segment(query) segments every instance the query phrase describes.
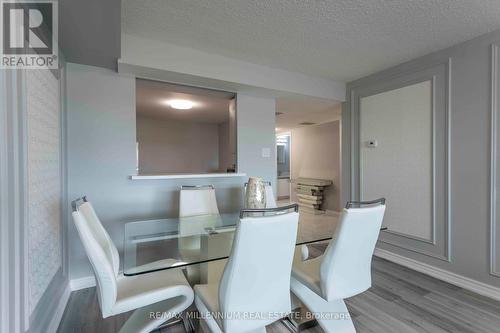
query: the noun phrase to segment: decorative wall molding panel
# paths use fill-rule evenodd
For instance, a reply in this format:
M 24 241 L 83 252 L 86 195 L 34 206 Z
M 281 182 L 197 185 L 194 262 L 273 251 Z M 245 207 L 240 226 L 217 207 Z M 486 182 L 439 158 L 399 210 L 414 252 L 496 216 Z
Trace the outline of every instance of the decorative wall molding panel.
M 432 81 L 432 176 L 431 233 L 430 237 L 421 237 L 408 233 L 388 230 L 381 234 L 380 241 L 384 243 L 445 261 L 451 261 L 450 225 L 451 221 L 450 206 L 450 149 L 451 135 L 450 116 L 451 58 L 447 57 L 441 60 L 425 64 L 415 70 L 392 76 L 384 73 L 373 76 L 365 81 L 361 80 L 349 88 L 351 159 L 352 170 L 351 177 L 351 200 L 363 198 L 363 160 L 361 154 L 363 142 L 361 140 L 361 99 L 427 81 Z
M 500 277 L 500 246 L 499 242 L 500 238 L 499 233 L 497 210 L 499 202 L 497 190 L 499 178 L 498 176 L 499 156 L 498 149 L 500 148 L 498 131 L 499 125 L 499 114 L 498 110 L 499 106 L 498 99 L 500 96 L 500 85 L 498 81 L 500 77 L 499 46 L 493 43 L 491 46 L 491 122 L 490 169 L 490 274 Z
M 7 112 L 7 79 L 5 71 L 0 71 L 0 220 L 4 221 L 8 219 L 9 213 L 8 204 L 6 204 L 9 200 L 8 172 L 9 166 L 7 161 L 8 157 Z M 9 227 L 7 223 L 0 223 L 0 332 L 9 332 L 9 305 L 10 301 L 9 288 L 9 268 L 10 246 L 8 245 L 9 235 Z
M 387 208 L 384 220 L 384 225 L 389 233 L 435 245 L 436 204 L 434 168 L 435 162 L 435 127 L 436 111 L 434 97 L 435 80 L 433 78 L 360 98 L 360 200 L 369 200 L 373 198 L 384 197 L 391 203 Z M 389 123 L 392 130 L 386 130 Z
M 30 290 L 30 313 L 33 311 L 56 273 L 62 265 L 61 218 L 61 165 L 60 108 L 60 92 L 59 81 L 49 70 L 27 70 L 26 75 L 26 93 L 28 150 L 27 159 L 28 185 L 28 275 Z

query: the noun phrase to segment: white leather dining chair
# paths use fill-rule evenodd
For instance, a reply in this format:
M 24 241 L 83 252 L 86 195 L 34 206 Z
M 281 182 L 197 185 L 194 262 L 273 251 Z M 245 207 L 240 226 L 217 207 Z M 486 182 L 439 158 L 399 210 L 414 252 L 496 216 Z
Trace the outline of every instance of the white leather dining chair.
M 265 190 L 266 208 L 275 208 L 278 206 L 277 205 L 271 183 L 270 181 L 266 181 L 265 184 Z M 300 248 L 300 252 L 302 260 L 306 260 L 307 259 L 309 255 L 309 251 L 307 245 L 302 245 Z M 247 183 L 245 183 L 245 192 L 247 188 Z
M 219 214 L 216 198 L 214 185 L 202 185 L 200 186 L 182 186 L 180 191 L 179 210 L 179 217 L 185 217 L 201 215 Z
M 194 293 L 180 270 L 176 269 L 165 270 L 133 276 L 125 276 L 119 272 L 120 261 L 118 252 L 110 237 L 102 225 L 91 204 L 84 197 L 73 201 L 73 218 L 75 225 L 93 269 L 96 281 L 98 299 L 103 318 L 135 310 L 120 330 L 120 333 L 126 333 L 151 332 L 165 322 L 182 312 L 192 304 L 194 297 Z M 162 313 L 161 316 L 151 318 L 150 313 Z M 155 265 L 155 262 L 148 265 Z
M 277 207 L 277 205 L 272 187 L 270 183 L 265 185 L 266 201 L 266 208 L 273 208 Z
M 227 332 L 231 333 L 248 332 L 265 332 L 265 326 L 285 316 L 291 312 L 290 286 L 290 276 L 297 231 L 298 221 L 297 204 L 274 209 L 273 211 L 284 212 L 293 208 L 295 212 L 270 216 L 240 218 L 235 234 L 231 252 L 219 283 L 200 285 L 195 286 L 195 303 L 204 321 L 201 325 L 204 329 L 208 328 L 211 332 Z M 258 210 L 243 210 L 254 214 Z
M 323 255 L 307 261 L 295 260 L 292 271 L 291 290 L 310 311 L 317 315 L 317 320 L 322 329 L 328 333 L 352 333 L 356 332 L 348 311 L 343 299 L 362 293 L 371 287 L 371 263 L 373 254 L 383 220 L 385 209 L 385 198 L 360 204 L 375 204 L 379 205 L 362 208 L 350 208 L 350 204 L 343 211 L 340 223 L 331 241 Z
M 219 213 L 216 198 L 214 185 L 196 185 L 194 186 L 182 186 L 180 191 L 179 206 L 179 233 L 181 237 L 179 240 L 179 251 L 182 258 L 188 260 L 199 255 L 201 240 L 199 235 L 197 236 L 195 231 L 201 227 L 197 224 L 193 223 L 191 217 L 206 215 L 206 222 L 208 227 L 211 222 L 215 223 Z M 200 266 L 187 266 L 185 270 L 189 279 L 193 283 L 198 283 L 200 280 Z M 193 235 L 188 237 L 185 235 Z

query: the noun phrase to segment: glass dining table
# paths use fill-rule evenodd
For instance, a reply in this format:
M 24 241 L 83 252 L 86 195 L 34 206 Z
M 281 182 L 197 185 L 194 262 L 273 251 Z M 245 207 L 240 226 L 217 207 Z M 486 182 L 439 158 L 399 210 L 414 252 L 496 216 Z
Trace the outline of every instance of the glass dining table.
M 216 262 L 228 258 L 231 250 L 233 239 L 239 219 L 239 212 L 210 215 L 137 221 L 125 223 L 124 256 L 124 275 L 129 276 L 137 275 L 155 271 L 185 267 Z M 300 214 L 296 242 L 296 246 L 331 241 L 339 221 L 339 217 L 330 215 Z M 255 246 L 259 246 L 258 242 Z

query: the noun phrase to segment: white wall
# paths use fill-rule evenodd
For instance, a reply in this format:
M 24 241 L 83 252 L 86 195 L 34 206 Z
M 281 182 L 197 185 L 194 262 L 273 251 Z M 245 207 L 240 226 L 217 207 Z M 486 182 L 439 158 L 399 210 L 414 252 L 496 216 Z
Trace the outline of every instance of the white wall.
M 67 94 L 68 178 L 68 201 L 87 195 L 118 248 L 123 247 L 123 222 L 141 214 L 145 210 L 151 210 L 153 205 L 164 205 L 161 200 L 152 200 L 151 194 L 147 195 L 137 189 L 139 184 L 131 184 L 127 177 L 135 172 L 136 166 L 135 79 L 131 77 L 121 77 L 111 71 L 83 65 L 67 64 Z M 71 218 L 68 222 L 68 234 L 70 273 L 71 278 L 91 275 L 90 266 Z M 148 206 L 143 207 L 144 200 L 149 200 Z
M 361 173 L 362 199 L 369 200 L 385 196 L 389 203 L 384 220 L 384 225 L 392 231 L 432 241 L 432 134 L 431 81 L 424 81 L 416 84 L 370 96 L 361 98 L 360 114 L 361 124 Z M 378 146 L 374 148 L 367 147 L 368 140 L 377 140 Z
M 162 120 L 148 117 L 138 116 L 136 120 L 137 122 L 137 140 L 139 144 L 139 174 L 148 174 L 199 173 L 219 172 L 219 126 L 215 124 L 202 123 L 168 120 Z
M 68 118 L 67 122 L 68 142 L 68 198 L 73 199 L 87 194 L 104 226 L 119 249 L 123 246 L 123 230 L 125 221 L 178 216 L 179 186 L 184 185 L 205 184 L 210 183 L 215 185 L 218 204 L 221 212 L 237 211 L 243 203 L 242 188 L 246 178 L 217 178 L 174 180 L 130 180 L 128 176 L 135 174 L 136 162 L 136 141 L 135 78 L 99 68 L 74 64 L 67 64 L 67 106 Z M 274 100 L 238 95 L 237 116 L 237 142 L 239 171 L 246 172 L 250 175 L 259 175 L 271 180 L 276 178 L 276 168 L 274 152 Z M 91 276 L 90 266 L 72 221 L 69 221 L 68 232 L 70 271 L 71 279 Z M 261 158 L 260 153 L 262 146 L 271 148 L 272 155 L 268 158 Z
M 121 53 L 121 58 L 118 63 L 119 72 L 132 72 L 140 70 L 134 74 L 144 77 L 162 75 L 163 80 L 187 84 L 195 84 L 200 85 L 211 84 L 213 88 L 224 90 L 236 90 L 245 93 L 264 93 L 269 90 L 291 94 L 299 94 L 343 101 L 345 97 L 345 83 L 284 70 L 254 64 L 226 57 L 168 43 L 161 42 L 127 34 L 122 34 Z M 196 81 L 185 82 L 179 81 L 183 79 Z
M 329 187 L 325 192 L 323 208 L 329 210 L 339 211 L 341 209 L 340 196 L 340 167 L 341 163 L 340 158 L 340 120 L 318 125 L 296 128 L 291 131 L 291 178 L 295 180 L 300 177 L 328 179 L 333 181 L 333 186 Z M 293 184 L 292 186 L 292 200 L 297 201 Z
M 263 98 L 238 94 L 236 102 L 237 118 L 237 126 L 238 150 L 237 154 L 238 166 L 238 172 L 245 172 L 250 177 L 260 177 L 267 181 L 271 181 L 276 194 L 276 181 L 277 173 L 275 143 L 275 99 Z M 266 150 L 270 155 L 264 156 Z

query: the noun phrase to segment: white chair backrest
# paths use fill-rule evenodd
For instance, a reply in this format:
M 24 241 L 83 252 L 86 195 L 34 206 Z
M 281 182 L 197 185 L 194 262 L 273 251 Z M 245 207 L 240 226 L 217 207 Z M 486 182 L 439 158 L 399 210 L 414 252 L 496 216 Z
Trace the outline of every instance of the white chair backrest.
M 347 298 L 367 290 L 371 285 L 371 263 L 373 254 L 383 220 L 385 209 L 385 205 L 379 205 L 374 207 L 344 209 L 339 225 L 332 240 L 326 250 L 321 263 L 320 270 L 320 279 L 321 289 L 324 298 L 328 301 Z
M 119 257 L 118 252 L 112 241 L 96 215 L 92 206 L 88 201 L 81 205 L 72 214 L 74 222 L 88 257 L 90 261 L 95 275 L 98 292 L 98 298 L 103 316 L 104 317 L 111 315 L 113 305 L 115 304 L 117 296 L 116 278 L 119 270 Z
M 266 208 L 276 208 L 277 206 L 277 204 L 274 195 L 273 190 L 271 185 L 267 185 L 266 183 L 265 187 L 266 203 Z
M 267 313 L 287 313 L 291 311 L 290 290 L 290 277 L 296 239 L 299 214 L 294 212 L 290 213 L 266 217 L 250 217 L 240 219 L 234 238 L 231 253 L 223 273 L 219 288 L 219 300 L 222 313 L 232 314 Z M 262 318 L 262 320 L 245 320 L 223 319 L 223 332 L 237 332 L 250 331 L 270 322 L 268 318 Z
M 179 213 L 179 217 L 184 217 L 202 215 L 218 214 L 219 212 L 216 199 L 215 189 L 211 187 L 204 187 L 200 188 L 183 188 L 180 190 Z

